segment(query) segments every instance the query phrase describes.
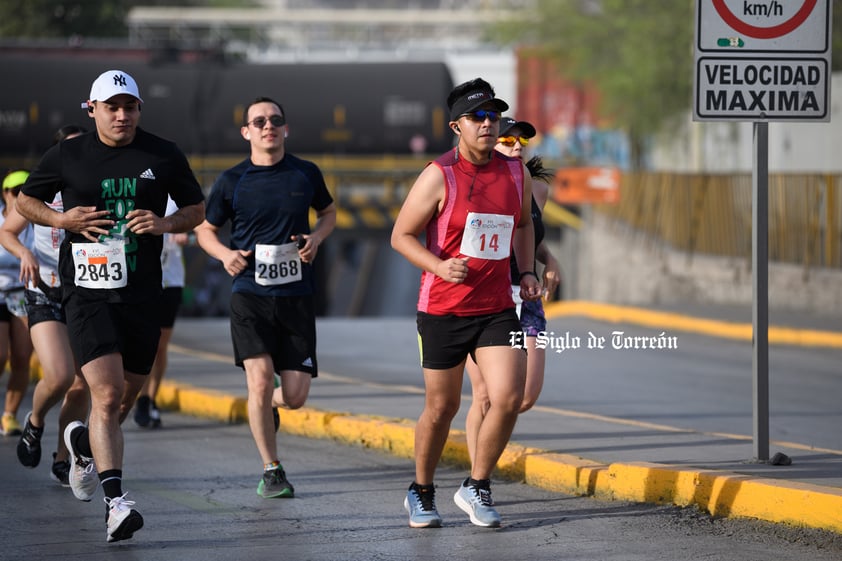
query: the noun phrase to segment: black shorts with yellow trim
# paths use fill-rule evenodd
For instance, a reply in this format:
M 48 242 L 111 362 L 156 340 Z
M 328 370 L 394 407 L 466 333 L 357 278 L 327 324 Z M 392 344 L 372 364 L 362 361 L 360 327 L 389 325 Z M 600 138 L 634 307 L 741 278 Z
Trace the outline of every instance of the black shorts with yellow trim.
M 440 370 L 449 369 L 459 365 L 469 356 L 474 357 L 474 352 L 477 348 L 491 346 L 512 346 L 513 338 L 521 332 L 521 327 L 514 307 L 497 313 L 475 316 L 433 315 L 422 312 L 417 312 L 417 325 L 422 368 Z

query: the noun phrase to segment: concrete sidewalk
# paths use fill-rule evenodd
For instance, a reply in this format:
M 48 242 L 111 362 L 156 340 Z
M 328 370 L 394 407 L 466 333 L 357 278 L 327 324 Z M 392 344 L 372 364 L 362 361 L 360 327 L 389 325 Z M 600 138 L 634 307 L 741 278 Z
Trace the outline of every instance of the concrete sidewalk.
M 498 475 L 555 491 L 601 498 L 695 506 L 715 516 L 745 517 L 842 532 L 842 455 L 833 450 L 807 450 L 778 443 L 774 450 L 799 460 L 789 468 L 745 460 L 752 455 L 752 441 L 730 435 L 680 430 L 650 423 L 632 422 L 538 406 L 520 418 L 513 440 L 498 465 Z M 307 407 L 294 411 L 281 410 L 282 431 L 313 438 L 328 438 L 346 443 L 379 449 L 407 458 L 412 458 L 414 420 L 421 409 L 423 390 L 418 387 L 366 381 L 346 375 L 342 367 L 355 361 L 354 350 L 319 375 Z M 245 383 L 240 370 L 232 365 L 227 319 L 183 319 L 177 324 L 171 349 L 169 372 L 157 399 L 160 407 L 233 423 L 247 421 Z M 677 313 L 581 302 L 549 305 L 547 315 L 590 318 L 602 322 L 619 322 L 740 339 L 751 338 L 751 325 L 707 317 L 693 317 Z M 842 333 L 812 327 L 803 324 L 770 327 L 770 343 L 842 348 Z M 468 456 L 463 431 L 453 430 L 443 460 L 467 466 Z M 410 319 L 399 331 L 412 340 Z M 556 430 L 561 415 L 564 419 L 563 433 Z M 370 348 L 359 348 L 359 353 L 370 352 Z M 416 363 L 408 367 L 421 372 Z M 579 449 L 584 453 L 562 453 Z

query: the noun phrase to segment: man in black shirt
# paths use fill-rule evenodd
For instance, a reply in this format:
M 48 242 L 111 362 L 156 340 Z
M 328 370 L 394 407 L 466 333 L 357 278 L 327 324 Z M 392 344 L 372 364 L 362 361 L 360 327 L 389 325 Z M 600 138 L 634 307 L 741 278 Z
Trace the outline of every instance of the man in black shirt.
M 59 268 L 70 343 L 91 394 L 91 410 L 88 427 L 79 421 L 68 424 L 64 437 L 72 459 L 70 484 L 76 498 L 90 501 L 101 481 L 107 507 L 107 542 L 129 539 L 144 521 L 122 490 L 123 435 L 120 427 L 154 362 L 159 336 L 158 305 L 161 289 L 160 257 L 163 233 L 188 232 L 204 219 L 204 198 L 184 154 L 171 142 L 138 129 L 142 101 L 135 81 L 125 72 L 111 69 L 94 80 L 89 99 L 83 103 L 97 130 L 52 146 L 45 154 L 25 184 L 17 204 L 18 212 L 33 222 L 66 230 L 60 250 Z M 58 191 L 63 195 L 64 213 L 56 212 L 47 206 Z M 175 214 L 164 217 L 168 194 L 180 208 Z

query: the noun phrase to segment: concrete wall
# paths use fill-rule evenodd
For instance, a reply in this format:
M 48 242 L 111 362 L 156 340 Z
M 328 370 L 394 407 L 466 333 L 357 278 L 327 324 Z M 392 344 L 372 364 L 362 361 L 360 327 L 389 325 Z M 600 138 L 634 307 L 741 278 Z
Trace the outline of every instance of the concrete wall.
M 586 209 L 582 230 L 565 236 L 564 243 L 556 249 L 568 264 L 568 292 L 564 298 L 589 300 L 632 305 L 688 305 L 719 304 L 749 305 L 753 302 L 751 258 L 729 258 L 687 254 L 669 249 L 660 241 L 635 231 L 627 226 L 601 214 Z M 832 315 L 842 314 L 842 271 L 779 263 L 769 263 L 769 309 Z

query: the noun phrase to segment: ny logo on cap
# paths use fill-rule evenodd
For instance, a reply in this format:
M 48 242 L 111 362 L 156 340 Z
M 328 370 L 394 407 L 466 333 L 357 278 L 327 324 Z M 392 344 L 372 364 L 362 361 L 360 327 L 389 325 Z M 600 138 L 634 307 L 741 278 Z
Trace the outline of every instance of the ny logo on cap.
M 114 85 L 119 86 L 126 87 L 127 84 L 125 76 L 121 74 L 118 74 L 113 76 Z

